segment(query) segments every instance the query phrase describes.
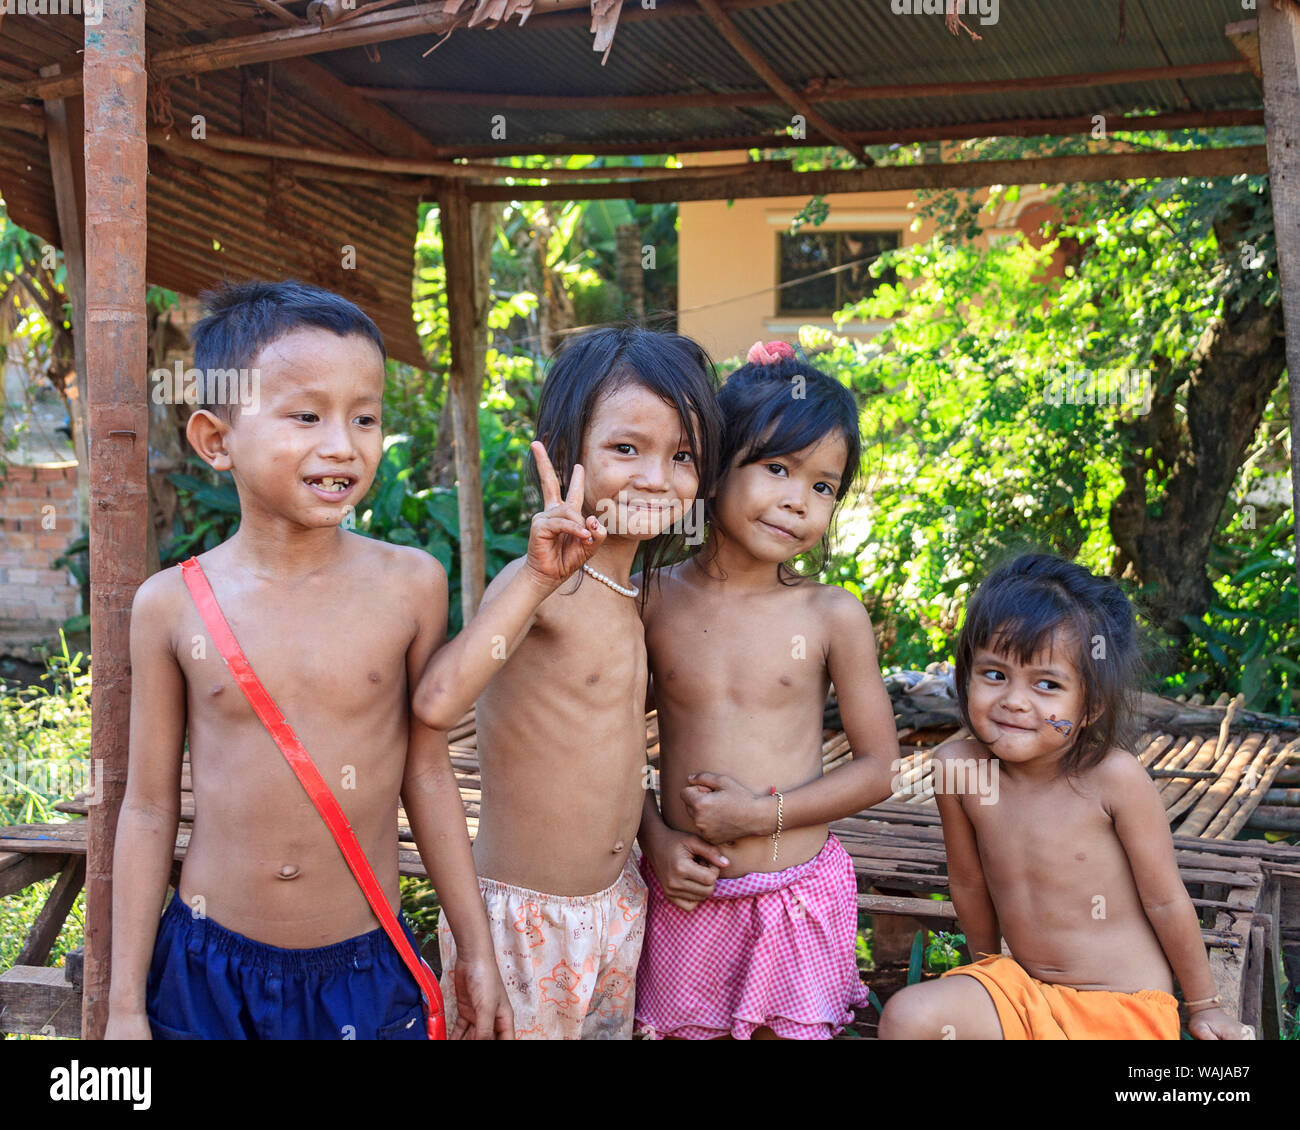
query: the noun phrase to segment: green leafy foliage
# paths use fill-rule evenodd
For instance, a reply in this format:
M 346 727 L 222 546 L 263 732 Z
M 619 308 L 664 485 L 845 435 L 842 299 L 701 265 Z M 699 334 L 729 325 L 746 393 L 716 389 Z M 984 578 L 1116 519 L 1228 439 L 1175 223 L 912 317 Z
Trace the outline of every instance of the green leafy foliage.
M 924 949 L 924 930 L 918 930 L 913 940 L 910 953 L 907 980 L 909 986 L 917 983 L 921 980 Z
M 418 459 L 410 436 L 399 434 L 386 436 L 384 452 L 369 499 L 361 507 L 357 531 L 397 544 L 421 547 L 439 560 L 448 574 L 450 585 L 450 634 L 461 627 L 458 493 L 452 488 L 422 486 L 413 473 Z M 490 579 L 508 562 L 526 552 L 529 516 L 525 514 L 525 493 L 522 480 L 531 434 L 518 429 L 508 431 L 496 416 L 484 410 L 479 418 L 482 453 L 481 480 L 484 500 L 486 571 Z
M 933 972 L 941 972 L 962 964 L 962 956 L 960 948 L 965 944 L 965 934 L 940 931 L 931 935 L 925 951 L 925 967 Z
M 186 458 L 187 471 L 170 473 L 167 478 L 177 489 L 177 505 L 174 517 L 171 538 L 160 550 L 161 564 L 166 567 L 214 548 L 233 534 L 238 526 L 240 507 L 237 491 L 230 472 L 215 472 L 193 453 Z
M 1183 615 L 1191 636 L 1184 650 L 1188 670 L 1172 677 L 1170 689 L 1183 693 L 1201 692 L 1210 696 L 1243 694 L 1250 709 L 1286 714 L 1295 712 L 1295 694 L 1300 685 L 1300 635 L 1297 631 L 1297 596 L 1293 522 L 1286 516 L 1262 531 L 1243 529 L 1239 515 L 1211 551 L 1210 567 L 1218 599 L 1203 616 Z
M 90 680 L 87 657 L 71 650 L 61 632 L 59 649 L 49 656 L 39 686 L 16 688 L 0 684 L 0 824 L 66 822 L 69 818 L 53 807 L 96 783 L 90 771 Z M 0 899 L 0 969 L 10 968 L 57 879 L 51 878 Z M 84 931 L 84 891 L 78 895 L 51 953 L 50 964 L 59 964 L 67 950 L 79 944 Z
M 71 652 L 65 635 L 60 632 L 60 649 L 48 657 L 40 686 L 10 689 L 0 682 L 0 824 L 57 822 L 65 819 L 52 808 L 58 801 L 69 800 L 79 789 L 94 785 L 89 769 L 90 735 L 90 679 L 87 657 L 80 652 Z
M 979 242 L 993 215 L 1018 189 L 994 190 L 987 204 L 967 193 L 926 194 L 925 213 L 939 221 L 934 238 L 881 256 L 871 270 L 897 276 L 837 320 L 888 321 L 888 329 L 866 344 L 808 328 L 801 337 L 820 365 L 854 390 L 863 404 L 865 490 L 842 513 L 826 579 L 860 594 L 874 614 L 884 664 L 917 667 L 951 655 L 965 603 L 981 579 L 1002 560 L 1028 548 L 1057 552 L 1097 572 L 1118 574 L 1140 604 L 1149 593 L 1117 550 L 1110 525 L 1127 458 L 1125 425 L 1150 408 L 1150 394 L 1172 395 L 1178 419 L 1207 333 L 1224 315 L 1248 302 L 1275 303 L 1278 283 L 1266 179 L 1244 176 L 1229 179 L 1145 181 L 1062 186 L 1054 197 L 1057 220 L 1028 239 L 1018 230 Z M 1278 388 L 1240 472 L 1206 568 L 1220 599 L 1203 614 L 1188 615 L 1186 638 L 1171 638 L 1148 624 L 1154 646 L 1176 648 L 1162 691 L 1244 692 L 1253 708 L 1291 712 L 1297 708 L 1293 518 L 1283 502 L 1244 503 L 1286 472 L 1285 403 Z M 1071 151 L 1078 143 L 1001 140 L 958 147 L 982 158 Z M 1216 134 L 1134 134 L 1142 145 L 1160 148 L 1259 140 L 1247 130 Z M 1148 506 L 1157 515 L 1171 468 L 1156 462 L 1145 472 Z

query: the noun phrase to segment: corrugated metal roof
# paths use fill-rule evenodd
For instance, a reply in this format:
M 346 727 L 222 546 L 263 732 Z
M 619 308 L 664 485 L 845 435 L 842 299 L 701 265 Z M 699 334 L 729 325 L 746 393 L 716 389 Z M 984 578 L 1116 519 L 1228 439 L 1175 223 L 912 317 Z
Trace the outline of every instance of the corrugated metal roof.
M 575 153 L 618 141 L 648 152 L 669 152 L 771 134 L 789 124 L 792 112 L 757 76 L 692 0 L 658 0 L 654 9 L 626 0 L 607 65 L 601 66 L 583 11 L 535 12 L 524 27 L 459 28 L 426 57 L 437 37 L 426 35 L 318 54 L 305 63 L 278 62 L 151 82 L 150 125 L 175 127 L 186 138 L 191 114 L 203 114 L 210 132 L 258 137 L 296 146 L 407 157 L 433 146 L 453 154 L 514 154 L 549 149 Z M 719 0 L 737 29 L 792 87 L 801 90 L 1022 80 L 1241 60 L 1223 28 L 1248 16 L 1237 0 L 1134 0 L 1062 4 L 1057 0 L 1000 0 L 997 23 L 983 25 L 976 11 L 963 17 L 982 39 L 948 33 L 942 15 L 895 14 L 892 0 Z M 151 152 L 149 279 L 191 293 L 224 277 L 292 274 L 338 289 L 362 302 L 381 326 L 394 355 L 419 363 L 419 348 L 410 319 L 410 280 L 417 205 L 413 195 L 291 174 L 282 162 L 246 161 L 238 172 L 154 148 Z M 831 123 L 849 132 L 971 127 L 1014 119 L 1068 119 L 1138 110 L 1169 112 L 1258 108 L 1262 98 L 1259 79 L 1247 70 L 1234 74 L 972 93 L 958 89 L 937 97 L 897 92 L 889 98 L 816 99 L 813 106 Z M 278 20 L 243 0 L 174 0 L 147 5 L 149 51 L 277 30 Z M 56 242 L 58 235 L 45 140 L 17 129 L 0 128 L 0 187 L 15 221 Z M 76 16 L 7 16 L 0 26 L 0 79 L 17 84 L 34 80 L 50 62 L 76 67 L 83 29 Z M 291 77 L 302 67 L 353 87 L 480 94 L 468 105 L 314 95 Z M 502 94 L 585 97 L 591 104 L 558 109 L 497 107 Z M 676 104 L 670 96 L 752 95 L 745 105 Z M 386 112 L 388 130 L 368 130 L 357 118 Z M 602 99 L 643 95 L 644 106 L 607 106 Z M 342 268 L 342 247 L 356 247 L 356 270 Z M 505 114 L 506 137 L 492 137 L 493 114 Z M 17 116 L 0 101 L 0 126 Z M 269 81 L 269 109 L 255 86 Z M 412 0 L 437 12 L 439 0 Z

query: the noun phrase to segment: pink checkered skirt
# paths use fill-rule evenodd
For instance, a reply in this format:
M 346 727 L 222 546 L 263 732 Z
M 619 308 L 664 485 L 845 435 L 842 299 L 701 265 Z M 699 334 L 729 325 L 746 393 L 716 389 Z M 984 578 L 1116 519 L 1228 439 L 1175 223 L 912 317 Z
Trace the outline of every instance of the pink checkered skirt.
M 686 913 L 669 902 L 645 857 L 640 867 L 649 889 L 647 930 L 638 969 L 635 1012 L 637 1029 L 653 1037 L 708 1039 L 726 1035 L 748 1040 L 756 1029 L 767 1027 L 788 1039 L 829 1039 L 853 1019 L 851 1009 L 867 1004 L 868 991 L 859 979 L 856 962 L 857 890 L 851 858 L 832 834 L 814 859 L 775 873 L 754 872 L 732 879 L 718 879 L 713 896 Z

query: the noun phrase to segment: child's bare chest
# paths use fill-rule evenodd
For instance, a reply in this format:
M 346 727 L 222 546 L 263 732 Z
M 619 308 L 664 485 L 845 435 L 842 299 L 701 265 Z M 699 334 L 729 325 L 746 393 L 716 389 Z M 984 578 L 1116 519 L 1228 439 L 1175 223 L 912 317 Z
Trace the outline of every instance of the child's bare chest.
M 657 697 L 694 707 L 723 703 L 765 709 L 825 694 L 826 671 L 823 638 L 804 601 L 716 605 L 692 602 L 656 619 L 646 638 Z
M 984 795 L 966 796 L 963 806 L 974 826 L 982 864 L 987 877 L 995 882 L 1065 885 L 1096 873 L 1097 867 L 1108 867 L 1123 855 L 1111 820 L 1094 794 L 1073 792 L 1064 782 L 1045 790 L 1019 787 L 1001 775 L 995 789 L 987 789 Z
M 278 597 L 223 609 L 231 630 L 256 675 L 290 723 L 299 726 L 323 717 L 349 721 L 382 711 L 388 713 L 405 701 L 407 681 L 405 659 L 414 631 L 414 620 L 401 609 L 344 601 L 326 606 L 317 600 Z M 256 718 L 196 612 L 183 627 L 178 649 L 188 688 L 190 710 L 211 722 L 242 722 Z

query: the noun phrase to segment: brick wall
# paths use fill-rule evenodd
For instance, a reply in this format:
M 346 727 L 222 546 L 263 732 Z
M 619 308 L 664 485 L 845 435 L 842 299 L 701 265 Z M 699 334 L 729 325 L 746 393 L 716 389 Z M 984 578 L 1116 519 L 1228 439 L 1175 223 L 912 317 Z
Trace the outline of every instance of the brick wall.
M 76 463 L 26 465 L 8 464 L 0 468 L 0 654 L 28 654 L 31 645 L 55 639 L 62 622 L 81 611 L 79 590 L 75 579 L 66 570 L 50 568 L 54 559 L 61 555 L 79 531 L 76 495 Z

